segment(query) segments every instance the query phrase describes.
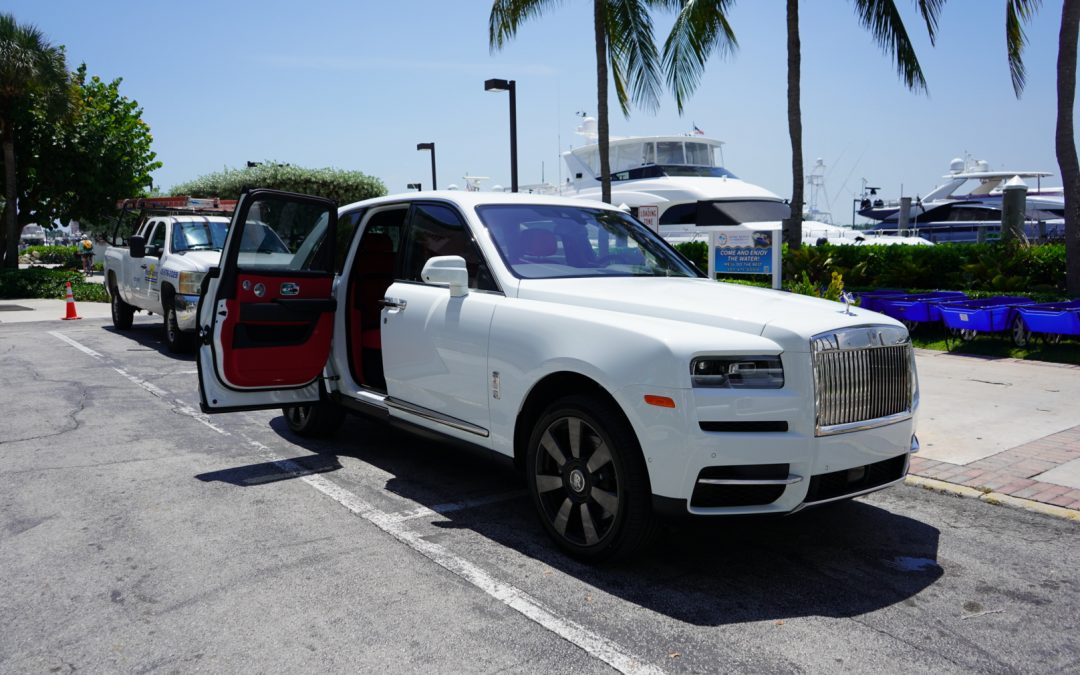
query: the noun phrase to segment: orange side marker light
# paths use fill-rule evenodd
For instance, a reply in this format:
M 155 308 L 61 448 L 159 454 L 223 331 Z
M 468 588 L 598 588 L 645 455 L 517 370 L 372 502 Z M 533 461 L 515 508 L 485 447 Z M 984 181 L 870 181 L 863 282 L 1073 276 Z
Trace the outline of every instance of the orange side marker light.
M 659 407 L 676 409 L 676 403 L 672 398 L 664 396 L 649 395 L 645 395 L 644 400 L 647 404 Z

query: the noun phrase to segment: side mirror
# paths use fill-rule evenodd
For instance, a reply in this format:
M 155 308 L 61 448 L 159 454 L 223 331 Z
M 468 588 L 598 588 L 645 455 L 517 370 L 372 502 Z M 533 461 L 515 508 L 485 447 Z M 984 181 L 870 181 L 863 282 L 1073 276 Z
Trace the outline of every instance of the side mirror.
M 134 235 L 129 239 L 130 257 L 133 258 L 144 258 L 146 254 L 146 250 L 145 237 L 138 235 Z
M 439 285 L 444 284 L 448 285 L 451 297 L 461 297 L 468 294 L 468 273 L 465 261 L 461 256 L 438 256 L 427 260 L 420 275 L 425 283 Z

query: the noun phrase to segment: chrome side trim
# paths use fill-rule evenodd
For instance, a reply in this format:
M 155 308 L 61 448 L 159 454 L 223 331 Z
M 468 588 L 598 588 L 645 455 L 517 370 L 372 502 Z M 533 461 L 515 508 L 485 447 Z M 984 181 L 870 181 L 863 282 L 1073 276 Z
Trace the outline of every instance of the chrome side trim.
M 825 436 L 850 432 L 859 431 L 881 427 L 907 420 L 912 418 L 914 414 L 911 410 L 871 420 L 861 421 L 835 425 L 818 427 L 817 432 L 817 436 Z
M 697 481 L 698 484 L 716 485 L 790 485 L 798 483 L 802 481 L 804 477 L 791 474 L 785 479 L 716 479 L 704 478 Z
M 384 400 L 385 405 L 390 408 L 420 417 L 427 420 L 459 430 L 485 437 L 489 436 L 488 430 L 468 422 L 451 417 L 435 411 L 392 398 L 388 396 Z

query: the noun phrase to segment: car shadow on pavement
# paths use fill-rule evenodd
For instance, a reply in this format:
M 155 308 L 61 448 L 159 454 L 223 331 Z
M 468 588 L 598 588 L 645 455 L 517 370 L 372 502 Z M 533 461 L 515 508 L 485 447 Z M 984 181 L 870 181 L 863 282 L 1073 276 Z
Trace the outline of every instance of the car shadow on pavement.
M 440 512 L 428 521 L 436 527 L 470 530 L 610 594 L 676 620 L 704 627 L 765 620 L 779 621 L 800 616 L 854 617 L 899 603 L 914 603 L 913 597 L 941 578 L 944 571 L 937 561 L 939 531 L 932 526 L 861 501 L 847 501 L 810 509 L 787 517 L 746 517 L 701 523 L 680 521 L 666 523 L 655 545 L 629 563 L 592 566 L 563 555 L 548 538 L 537 519 L 521 476 L 505 465 L 374 422 L 350 417 L 336 439 L 310 440 L 292 434 L 281 416 L 271 421 L 271 427 L 284 438 L 336 466 L 338 457 L 353 457 L 392 475 L 382 488 Z M 499 494 L 511 496 L 493 503 L 484 501 L 484 497 Z M 458 503 L 462 508 L 443 508 Z
M 168 358 L 180 361 L 195 361 L 196 353 L 194 348 L 184 353 L 174 353 L 169 350 L 165 342 L 163 322 L 159 319 L 155 322 L 137 319 L 130 329 L 118 330 L 115 326 L 107 325 L 102 328 L 107 331 L 126 338 L 132 341 L 133 347 L 129 351 L 141 348 L 142 350 L 155 351 Z
M 342 468 L 339 462 L 332 456 L 320 455 L 306 455 L 294 458 L 275 462 L 268 462 L 227 469 L 196 475 L 196 479 L 205 482 L 219 481 L 241 487 L 254 486 L 316 474 L 330 472 Z

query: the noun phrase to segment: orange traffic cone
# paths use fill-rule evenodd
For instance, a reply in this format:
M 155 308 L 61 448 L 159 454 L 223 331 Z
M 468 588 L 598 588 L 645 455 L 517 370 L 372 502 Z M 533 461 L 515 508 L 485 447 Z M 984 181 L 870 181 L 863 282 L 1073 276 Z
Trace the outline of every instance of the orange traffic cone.
M 66 316 L 61 319 L 64 320 L 72 320 L 81 319 L 82 317 L 78 316 L 72 291 L 71 282 L 66 282 Z

